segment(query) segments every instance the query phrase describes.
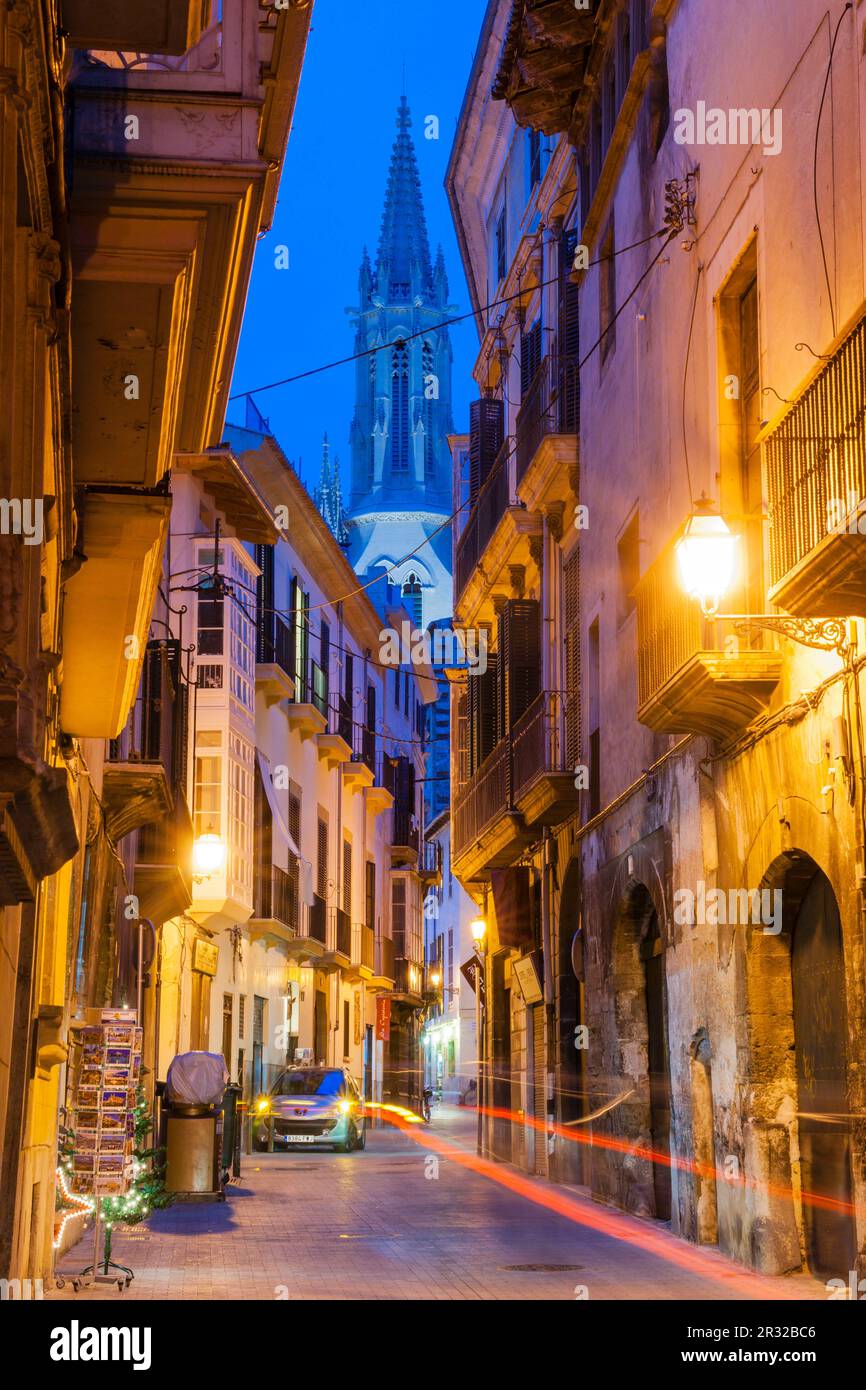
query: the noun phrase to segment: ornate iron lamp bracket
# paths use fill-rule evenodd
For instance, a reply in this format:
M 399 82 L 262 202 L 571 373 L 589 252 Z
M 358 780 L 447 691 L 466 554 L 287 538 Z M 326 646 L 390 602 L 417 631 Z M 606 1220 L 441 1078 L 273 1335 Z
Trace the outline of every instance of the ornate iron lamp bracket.
M 730 620 L 738 636 L 747 636 L 750 627 L 777 632 L 801 645 L 814 649 L 836 652 L 845 663 L 848 659 L 852 649 L 847 626 L 847 619 L 838 617 L 819 619 L 809 619 L 778 615 L 733 615 L 717 614 L 717 618 Z

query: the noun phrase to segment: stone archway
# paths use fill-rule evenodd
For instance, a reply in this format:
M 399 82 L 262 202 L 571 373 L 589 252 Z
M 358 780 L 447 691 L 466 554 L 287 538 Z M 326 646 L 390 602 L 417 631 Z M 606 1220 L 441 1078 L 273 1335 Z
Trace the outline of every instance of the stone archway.
M 610 943 L 609 969 L 603 1006 L 606 1012 L 601 1070 L 593 1079 L 596 1097 L 622 1098 L 597 1126 L 615 1139 L 659 1153 L 659 1161 L 635 1157 L 619 1148 L 594 1155 L 594 1185 L 604 1196 L 630 1211 L 667 1220 L 671 1217 L 671 1114 L 664 941 L 657 904 L 646 885 L 632 877 L 627 883 L 616 912 Z
M 777 857 L 760 886 L 781 895 L 781 930 L 774 935 L 754 926 L 748 933 L 746 949 L 747 1029 L 751 1110 L 744 1122 L 746 1201 L 751 1210 L 752 1258 L 757 1267 L 772 1273 L 805 1266 L 817 1276 L 846 1278 L 856 1266 L 856 1234 L 853 1204 L 852 1144 L 848 1079 L 847 1002 L 841 920 L 835 893 L 825 873 L 809 855 L 793 849 Z

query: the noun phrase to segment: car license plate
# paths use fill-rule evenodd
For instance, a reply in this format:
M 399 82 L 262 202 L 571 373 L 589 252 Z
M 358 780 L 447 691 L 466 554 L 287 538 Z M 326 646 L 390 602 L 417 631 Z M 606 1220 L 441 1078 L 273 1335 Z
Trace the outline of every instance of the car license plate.
M 286 1142 L 291 1144 L 300 1143 L 312 1143 L 317 1142 L 320 1136 L 310 1134 L 308 1135 L 298 1135 L 282 1136 Z

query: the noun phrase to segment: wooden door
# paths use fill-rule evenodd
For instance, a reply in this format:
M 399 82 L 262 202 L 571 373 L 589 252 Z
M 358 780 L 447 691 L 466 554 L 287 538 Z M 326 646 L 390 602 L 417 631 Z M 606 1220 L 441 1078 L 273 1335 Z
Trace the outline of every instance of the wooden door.
M 807 892 L 794 925 L 792 949 L 792 982 L 794 1029 L 799 1101 L 799 1128 L 803 1223 L 809 1269 L 820 1276 L 845 1278 L 855 1266 L 856 1238 L 852 1211 L 830 1209 L 812 1204 L 806 1194 L 811 1193 L 850 1205 L 852 1201 L 851 1143 L 847 1083 L 847 1015 L 841 925 L 836 898 L 825 875 L 818 871 Z

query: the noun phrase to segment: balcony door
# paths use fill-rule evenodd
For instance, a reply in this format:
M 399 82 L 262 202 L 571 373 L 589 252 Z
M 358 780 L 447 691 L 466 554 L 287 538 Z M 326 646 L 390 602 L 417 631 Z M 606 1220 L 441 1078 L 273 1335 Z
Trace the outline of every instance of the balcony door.
M 837 901 L 828 879 L 818 870 L 805 895 L 794 925 L 791 960 L 794 1034 L 797 1072 L 803 1227 L 809 1270 L 820 1277 L 845 1277 L 854 1268 L 857 1246 L 854 1219 L 850 1207 L 853 1201 L 846 1048 L 847 1014 L 841 925 Z M 810 1193 L 840 1204 L 840 1208 L 817 1205 L 808 1199 Z

